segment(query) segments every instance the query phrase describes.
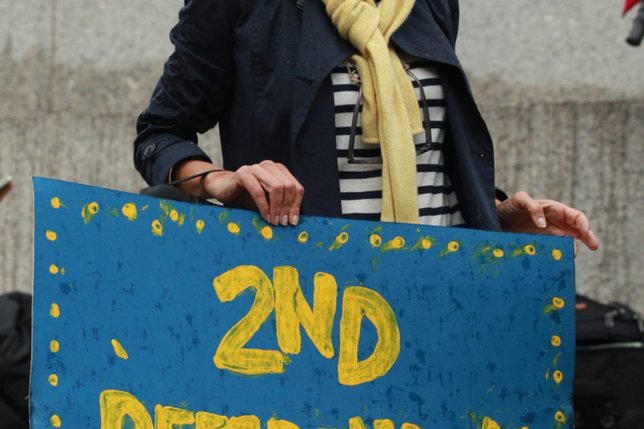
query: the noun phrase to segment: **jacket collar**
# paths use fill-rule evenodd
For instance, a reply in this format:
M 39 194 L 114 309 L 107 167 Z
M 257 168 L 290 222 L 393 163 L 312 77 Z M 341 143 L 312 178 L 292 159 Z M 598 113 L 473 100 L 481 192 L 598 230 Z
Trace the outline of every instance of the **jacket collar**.
M 355 50 L 350 44 L 339 36 L 327 14 L 322 0 L 304 0 L 302 30 L 298 55 L 297 73 L 300 77 L 311 80 L 321 80 L 344 59 L 351 55 Z M 452 33 L 451 18 L 439 0 L 440 5 L 430 5 L 430 2 L 419 0 L 415 4 L 409 17 L 393 36 L 393 41 L 402 49 L 408 53 L 430 61 L 440 62 L 451 65 L 459 66 L 458 60 L 446 33 Z
M 456 40 L 453 32 L 451 15 L 449 17 L 449 10 L 444 1 L 429 1 L 417 0 L 408 18 L 398 30 L 392 35 L 392 40 L 400 49 L 409 54 L 429 61 L 442 63 L 453 66 L 461 67 L 449 39 Z
M 315 95 L 323 79 L 339 64 L 355 52 L 350 43 L 341 38 L 327 14 L 322 0 L 303 0 L 302 27 L 297 57 L 296 73 L 297 77 L 293 91 L 293 109 L 291 121 L 292 129 L 292 144 L 296 140 L 303 125 Z M 442 22 L 438 23 L 434 16 L 436 6 L 430 6 L 429 1 L 417 0 L 409 17 L 393 36 L 393 41 L 403 50 L 412 55 L 430 61 L 439 62 L 460 67 L 458 60 L 445 32 L 451 30 L 449 18 L 446 13 L 437 13 Z
M 299 77 L 313 81 L 320 81 L 335 67 L 343 60 L 355 52 L 354 48 L 346 41 L 340 37 L 327 14 L 322 0 L 305 0 L 303 7 L 302 28 L 298 53 L 297 73 Z

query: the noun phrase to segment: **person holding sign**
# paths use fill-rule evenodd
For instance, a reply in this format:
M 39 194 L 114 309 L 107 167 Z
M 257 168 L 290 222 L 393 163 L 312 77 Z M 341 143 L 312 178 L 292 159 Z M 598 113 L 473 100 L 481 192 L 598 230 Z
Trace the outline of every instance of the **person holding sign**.
M 377 220 L 573 236 L 595 250 L 598 244 L 584 213 L 552 200 L 535 200 L 523 191 L 508 198 L 495 191 L 492 141 L 476 105 L 454 49 L 458 28 L 459 8 L 457 0 L 286 0 L 264 1 L 236 0 L 186 0 L 170 37 L 175 48 L 154 91 L 150 105 L 138 118 L 134 157 L 136 167 L 151 186 L 177 181 L 181 191 L 202 198 L 215 198 L 227 205 L 257 210 L 268 223 L 296 225 L 300 214 L 339 216 Z M 220 128 L 224 168 L 217 167 L 197 145 L 197 136 L 218 124 Z

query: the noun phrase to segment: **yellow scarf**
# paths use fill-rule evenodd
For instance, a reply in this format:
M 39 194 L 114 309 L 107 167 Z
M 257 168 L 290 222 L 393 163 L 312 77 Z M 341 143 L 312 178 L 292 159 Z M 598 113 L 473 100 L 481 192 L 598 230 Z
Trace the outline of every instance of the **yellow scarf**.
M 342 37 L 349 41 L 360 53 L 351 56 L 361 77 L 363 96 L 362 125 L 363 132 L 362 141 L 368 143 L 380 143 L 383 162 L 383 191 L 381 220 L 391 222 L 418 223 L 418 213 L 416 171 L 416 156 L 412 136 L 423 131 L 422 122 L 414 89 L 395 50 L 389 43 L 390 37 L 402 24 L 410 13 L 415 0 L 383 0 L 378 8 L 373 0 L 322 0 L 326 6 L 326 11 Z

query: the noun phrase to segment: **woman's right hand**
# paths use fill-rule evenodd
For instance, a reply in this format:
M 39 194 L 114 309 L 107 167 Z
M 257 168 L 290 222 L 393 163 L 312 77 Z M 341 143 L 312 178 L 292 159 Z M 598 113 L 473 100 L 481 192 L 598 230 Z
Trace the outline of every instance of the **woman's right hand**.
M 190 194 L 208 198 L 215 198 L 225 204 L 258 211 L 266 222 L 276 225 L 295 225 L 299 222 L 300 208 L 304 192 L 304 188 L 283 164 L 265 160 L 258 164 L 243 166 L 235 171 L 219 171 L 210 173 L 204 177 L 191 180 L 178 185 L 181 190 Z M 199 172 L 217 168 L 213 164 L 199 160 L 188 160 L 178 165 L 173 171 L 172 180 L 180 179 Z

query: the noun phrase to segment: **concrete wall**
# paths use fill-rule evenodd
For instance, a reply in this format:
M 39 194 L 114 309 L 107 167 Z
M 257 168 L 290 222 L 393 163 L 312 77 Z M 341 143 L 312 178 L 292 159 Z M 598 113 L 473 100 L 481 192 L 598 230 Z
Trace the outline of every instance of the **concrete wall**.
M 622 1 L 574 0 L 563 2 L 462 0 L 460 54 L 497 145 L 498 183 L 510 191 L 525 189 L 536 195 L 560 199 L 588 212 L 603 249 L 594 253 L 583 251 L 577 260 L 578 288 L 604 300 L 620 299 L 644 311 L 644 270 L 639 248 L 644 239 L 642 166 L 644 162 L 644 50 L 629 48 L 623 41 L 631 22 L 618 16 Z M 137 192 L 144 184 L 132 168 L 131 149 L 136 115 L 144 107 L 171 47 L 166 35 L 175 21 L 181 1 L 55 0 L 0 1 L 0 175 L 13 174 L 15 188 L 0 205 L 0 291 L 31 290 L 32 207 L 30 176 L 39 175 Z M 216 151 L 216 136 L 210 132 L 204 143 L 211 153 Z

